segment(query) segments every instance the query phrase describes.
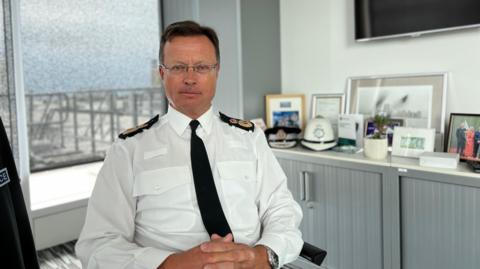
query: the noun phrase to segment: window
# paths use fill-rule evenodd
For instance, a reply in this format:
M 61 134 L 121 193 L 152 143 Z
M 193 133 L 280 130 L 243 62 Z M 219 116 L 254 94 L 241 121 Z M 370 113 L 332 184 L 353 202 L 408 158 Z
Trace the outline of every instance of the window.
M 9 28 L 7 32 L 4 24 L 4 9 L 3 2 L 0 6 L 0 32 L 3 34 L 0 34 L 0 115 L 8 137 L 11 144 L 12 150 L 15 157 L 17 164 L 18 162 L 18 149 L 16 126 L 16 117 L 14 112 L 16 108 L 15 99 L 15 93 L 13 92 L 13 88 L 9 87 L 8 74 L 7 69 L 7 55 L 6 48 L 5 35 L 10 33 Z
M 158 0 L 94 0 L 74 1 L 52 0 L 28 0 L 20 3 L 21 35 L 23 54 L 24 78 L 31 170 L 35 171 L 103 159 L 105 151 L 121 131 L 144 122 L 155 115 L 165 113 L 166 107 L 157 72 L 157 58 L 160 32 Z

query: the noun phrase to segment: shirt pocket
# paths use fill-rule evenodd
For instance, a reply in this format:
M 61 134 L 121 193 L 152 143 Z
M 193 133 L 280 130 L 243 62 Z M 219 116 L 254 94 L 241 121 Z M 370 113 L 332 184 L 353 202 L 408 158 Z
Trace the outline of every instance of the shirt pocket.
M 137 198 L 137 212 L 136 221 L 145 226 L 164 232 L 187 232 L 192 228 L 196 220 L 196 215 L 194 211 L 192 200 L 192 178 L 188 166 L 180 166 L 176 167 L 170 167 L 146 171 L 142 172 L 136 177 L 133 190 L 133 196 Z
M 256 200 L 256 163 L 253 161 L 226 161 L 217 163 L 217 169 L 220 177 L 224 201 L 226 202 L 227 208 L 226 213 L 228 216 L 230 226 L 237 230 L 254 229 L 259 223 L 258 211 L 255 200 Z

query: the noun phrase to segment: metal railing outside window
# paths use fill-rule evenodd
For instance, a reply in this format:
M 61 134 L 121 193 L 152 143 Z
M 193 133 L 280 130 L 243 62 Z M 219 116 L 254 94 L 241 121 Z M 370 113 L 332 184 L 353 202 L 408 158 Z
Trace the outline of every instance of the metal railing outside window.
M 105 90 L 96 90 L 69 92 L 41 93 L 26 93 L 27 121 L 29 133 L 30 165 L 31 171 L 38 171 L 68 166 L 83 163 L 103 160 L 106 150 L 116 138 L 120 132 L 133 126 L 139 125 L 157 114 L 164 114 L 166 106 L 162 89 L 158 87 L 150 88 Z

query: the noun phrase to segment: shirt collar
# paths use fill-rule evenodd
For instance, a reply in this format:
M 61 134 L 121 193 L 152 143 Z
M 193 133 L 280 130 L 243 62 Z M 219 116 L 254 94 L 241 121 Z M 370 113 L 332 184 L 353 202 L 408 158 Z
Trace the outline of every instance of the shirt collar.
M 175 109 L 169 105 L 167 115 L 167 119 L 170 124 L 178 135 L 181 136 L 184 132 L 187 127 L 189 127 L 189 124 L 192 119 L 180 112 Z M 212 105 L 208 110 L 197 119 L 200 123 L 200 127 L 205 130 L 206 134 L 209 134 L 211 131 L 213 123 L 213 117 L 214 115 Z

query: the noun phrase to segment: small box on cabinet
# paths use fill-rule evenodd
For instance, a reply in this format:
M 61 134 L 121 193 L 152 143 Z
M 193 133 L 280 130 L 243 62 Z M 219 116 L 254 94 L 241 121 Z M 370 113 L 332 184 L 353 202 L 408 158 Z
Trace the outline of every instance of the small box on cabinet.
M 455 153 L 437 152 L 425 152 L 420 155 L 419 164 L 420 166 L 429 167 L 443 168 L 456 169 L 459 161 L 459 154 Z

